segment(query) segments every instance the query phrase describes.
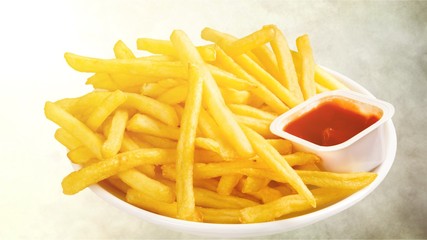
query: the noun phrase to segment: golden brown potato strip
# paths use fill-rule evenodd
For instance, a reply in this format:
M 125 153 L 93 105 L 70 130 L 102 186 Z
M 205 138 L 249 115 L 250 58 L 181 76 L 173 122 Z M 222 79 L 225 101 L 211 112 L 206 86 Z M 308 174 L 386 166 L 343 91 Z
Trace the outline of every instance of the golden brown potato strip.
M 176 190 L 177 198 L 177 218 L 195 221 L 201 221 L 200 216 L 197 215 L 195 208 L 195 204 L 193 188 L 193 172 L 194 154 L 196 134 L 200 110 L 202 102 L 203 85 L 204 81 L 200 73 L 199 68 L 193 65 L 189 65 L 189 84 L 188 94 L 185 103 L 184 111 L 182 117 L 180 127 L 180 133 L 177 148 L 177 159 L 176 163 L 177 167 Z M 172 34 L 172 39 L 174 35 Z
M 154 148 L 152 149 L 140 149 L 119 154 L 112 158 L 97 162 L 82 168 L 68 175 L 63 179 L 62 184 L 64 194 L 74 194 L 89 186 L 114 175 L 120 172 L 125 171 L 140 165 L 147 164 L 154 164 L 173 163 L 175 160 L 175 151 L 171 150 L 159 149 Z
M 182 63 L 178 62 L 173 62 L 153 61 L 142 59 L 104 59 L 85 57 L 70 53 L 65 53 L 64 57 L 69 65 L 74 69 L 81 72 L 121 73 L 140 74 L 146 76 L 168 78 L 168 77 L 175 78 L 187 78 L 188 72 Z
M 74 117 L 69 113 L 54 103 L 50 102 L 46 102 L 45 107 L 45 113 L 46 117 L 64 129 L 85 146 L 99 159 L 102 159 L 101 149 L 102 143 L 100 139 L 96 134 L 83 123 Z
M 304 35 L 296 39 L 296 43 L 299 53 L 301 57 L 301 70 L 299 82 L 304 99 L 308 99 L 316 94 L 316 89 L 314 77 L 315 69 L 315 64 L 313 55 L 312 50 L 309 39 L 307 35 Z
M 250 223 L 271 221 L 290 213 L 302 211 L 311 209 L 312 207 L 306 199 L 299 195 L 290 195 L 278 199 L 274 201 L 264 204 L 246 208 L 241 210 L 241 218 L 242 222 L 246 223 Z M 348 191 L 338 191 L 335 189 L 326 189 L 322 188 L 313 190 L 313 194 L 317 203 L 320 207 L 328 203 L 337 201 L 352 193 Z

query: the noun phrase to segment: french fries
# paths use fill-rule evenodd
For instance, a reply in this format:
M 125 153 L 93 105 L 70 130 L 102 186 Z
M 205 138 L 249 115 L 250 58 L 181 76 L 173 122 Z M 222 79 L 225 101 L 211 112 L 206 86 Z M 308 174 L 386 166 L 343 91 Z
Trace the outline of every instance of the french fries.
M 67 156 L 73 164 L 79 164 L 80 168 L 66 176 L 61 183 L 64 194 L 75 194 L 92 185 L 98 183 L 125 201 L 140 208 L 169 217 L 192 221 L 235 224 L 271 221 L 301 215 L 330 205 L 367 186 L 375 180 L 376 174 L 371 172 L 353 173 L 336 173 L 324 171 L 321 164 L 322 160 L 313 153 L 296 151 L 289 140 L 276 138 L 270 131 L 268 126 L 277 116 L 318 93 L 347 87 L 314 62 L 313 53 L 307 34 L 296 39 L 297 51 L 291 50 L 285 37 L 277 26 L 267 25 L 257 31 L 240 38 L 209 28 L 202 29 L 201 37 L 213 43 L 196 47 L 182 30 L 173 31 L 169 40 L 146 38 L 137 38 L 137 49 L 154 54 L 139 56 L 120 40 L 113 47 L 115 59 L 87 57 L 65 52 L 65 59 L 70 67 L 78 71 L 94 73 L 85 82 L 93 86 L 94 91 L 75 98 L 67 98 L 45 103 L 45 116 L 59 126 L 54 138 L 67 149 Z

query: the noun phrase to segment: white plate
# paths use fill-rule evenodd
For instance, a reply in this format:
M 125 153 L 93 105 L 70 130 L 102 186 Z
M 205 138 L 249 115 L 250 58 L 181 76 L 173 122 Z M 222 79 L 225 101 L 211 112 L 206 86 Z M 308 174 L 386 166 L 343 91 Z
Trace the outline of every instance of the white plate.
M 107 202 L 123 210 L 140 218 L 144 221 L 152 223 L 171 230 L 202 236 L 211 237 L 231 238 L 254 237 L 282 233 L 309 225 L 334 215 L 352 206 L 366 197 L 382 182 L 388 173 L 394 161 L 395 157 L 397 144 L 395 127 L 390 119 L 385 126 L 385 134 L 384 149 L 386 149 L 385 158 L 382 164 L 377 167 L 374 171 L 378 174 L 377 178 L 367 187 L 348 197 L 330 206 L 311 213 L 292 218 L 263 223 L 245 224 L 217 224 L 190 222 L 162 216 L 136 207 L 116 197 L 103 188 L 98 185 L 91 186 L 90 189 Z M 358 92 L 373 96 L 370 92 L 354 81 L 343 75 L 328 69 L 323 68 L 340 80 L 351 89 Z

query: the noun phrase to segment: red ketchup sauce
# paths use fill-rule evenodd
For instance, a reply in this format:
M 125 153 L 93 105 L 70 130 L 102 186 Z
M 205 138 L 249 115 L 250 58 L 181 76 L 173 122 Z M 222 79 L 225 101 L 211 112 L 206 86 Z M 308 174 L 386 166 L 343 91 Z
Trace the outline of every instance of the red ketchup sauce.
M 365 115 L 359 112 L 353 107 L 350 104 L 348 108 L 341 103 L 338 103 L 334 101 L 327 101 L 320 104 L 314 108 L 286 125 L 283 130 L 298 137 L 306 140 L 321 146 L 333 146 L 344 142 L 370 126 L 379 120 L 380 116 L 376 115 Z

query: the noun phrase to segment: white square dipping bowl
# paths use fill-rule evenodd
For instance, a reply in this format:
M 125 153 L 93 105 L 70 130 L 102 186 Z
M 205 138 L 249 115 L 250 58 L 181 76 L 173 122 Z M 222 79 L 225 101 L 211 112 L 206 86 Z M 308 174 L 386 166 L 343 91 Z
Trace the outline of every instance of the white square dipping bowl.
M 389 103 L 382 101 L 370 96 L 364 95 L 348 90 L 334 90 L 336 91 L 325 92 L 314 96 L 302 103 L 279 116 L 271 123 L 270 128 L 273 134 L 279 136 L 292 142 L 295 150 L 316 153 L 322 160 L 322 165 L 325 170 L 335 172 L 359 172 L 370 171 L 383 162 L 386 149 L 384 147 L 384 123 L 391 119 L 394 113 L 394 107 Z M 320 104 L 332 100 L 337 100 L 343 102 L 348 102 L 351 106 L 356 107 L 361 114 L 375 114 L 380 116 L 379 120 L 373 124 L 344 142 L 331 146 L 322 146 L 311 142 L 284 131 L 285 126 L 299 117 L 313 109 Z

